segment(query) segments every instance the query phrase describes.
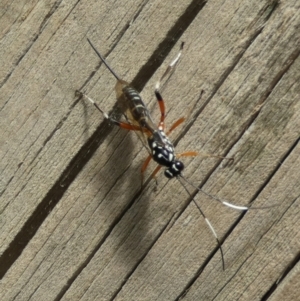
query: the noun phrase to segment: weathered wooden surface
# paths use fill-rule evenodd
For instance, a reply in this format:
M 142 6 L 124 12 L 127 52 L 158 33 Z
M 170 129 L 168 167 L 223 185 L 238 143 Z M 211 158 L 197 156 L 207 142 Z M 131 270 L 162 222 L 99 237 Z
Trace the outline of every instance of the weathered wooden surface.
M 300 250 L 299 215 L 300 179 L 299 175 L 300 93 L 300 5 L 297 0 L 275 1 L 185 1 L 80 1 L 56 2 L 50 1 L 1 2 L 0 34 L 1 174 L 0 290 L 1 300 L 270 300 L 300 300 L 298 287 Z M 190 198 L 176 180 L 168 181 L 159 173 L 157 187 L 152 180 L 140 196 L 140 167 L 147 154 L 136 136 L 108 125 L 93 106 L 75 97 L 76 88 L 85 91 L 109 112 L 115 104 L 114 79 L 100 63 L 86 40 L 87 35 L 107 58 L 117 73 L 140 89 L 154 116 L 159 115 L 153 92 L 154 84 L 178 50 L 181 41 L 185 41 L 184 54 L 174 74 L 163 91 L 168 111 L 167 120 L 169 124 L 181 116 L 189 116 L 188 122 L 172 136 L 181 133 L 177 152 L 188 150 L 234 156 L 234 163 L 199 156 L 186 161 L 185 177 L 197 185 L 203 185 L 203 190 L 237 204 L 253 203 L 255 207 L 274 206 L 267 209 L 249 211 L 246 215 L 229 209 L 198 192 L 195 197 L 224 242 L 226 270 L 222 271 L 220 255 L 212 235 Z M 203 97 L 197 102 L 201 89 L 205 90 Z

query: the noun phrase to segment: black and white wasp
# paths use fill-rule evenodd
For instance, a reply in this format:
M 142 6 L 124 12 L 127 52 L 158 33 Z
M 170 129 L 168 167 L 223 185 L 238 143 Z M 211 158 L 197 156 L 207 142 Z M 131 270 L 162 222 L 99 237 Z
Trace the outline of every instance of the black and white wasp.
M 182 53 L 184 43 L 182 43 L 178 54 L 168 67 L 161 78 L 157 83 L 155 89 L 155 94 L 160 110 L 160 120 L 158 126 L 154 123 L 147 107 L 143 101 L 137 90 L 128 83 L 119 77 L 108 64 L 89 39 L 87 40 L 100 59 L 117 80 L 115 88 L 117 100 L 126 108 L 126 122 L 119 121 L 111 117 L 98 106 L 97 103 L 85 94 L 77 91 L 77 93 L 90 101 L 103 115 L 107 119 L 115 125 L 127 130 L 131 130 L 141 134 L 143 140 L 147 142 L 149 155 L 142 166 L 141 171 L 143 180 L 143 174 L 152 158 L 158 165 L 152 174 L 153 178 L 161 168 L 165 167 L 164 175 L 169 179 L 176 178 L 191 197 L 191 195 L 182 180 L 190 185 L 194 188 L 208 196 L 212 199 L 227 206 L 237 210 L 246 211 L 251 207 L 243 206 L 238 206 L 224 200 L 222 200 L 204 191 L 189 181 L 183 176 L 184 164 L 179 158 L 189 156 L 195 156 L 199 154 L 194 151 L 190 151 L 175 155 L 175 149 L 171 141 L 168 136 L 174 129 L 184 122 L 184 118 L 178 119 L 170 128 L 166 133 L 165 130 L 165 104 L 160 91 L 160 86 L 162 81 L 175 67 Z M 196 201 L 192 198 L 200 213 L 203 217 L 213 234 L 216 240 L 221 253 L 223 269 L 225 269 L 224 257 L 221 244 L 216 232 L 208 219 Z

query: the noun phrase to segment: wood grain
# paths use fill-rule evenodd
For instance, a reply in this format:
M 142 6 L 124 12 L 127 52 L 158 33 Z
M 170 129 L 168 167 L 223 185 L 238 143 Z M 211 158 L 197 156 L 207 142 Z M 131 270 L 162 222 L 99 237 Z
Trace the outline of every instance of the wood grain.
M 201 1 L 71 1 L 5 1 L 1 4 L 0 31 L 0 113 L 1 173 L 0 290 L 1 300 L 280 300 L 299 300 L 296 283 L 299 272 L 300 244 L 299 223 L 300 189 L 299 165 L 300 107 L 300 21 L 298 1 Z M 174 73 L 162 91 L 167 107 L 167 126 L 183 115 L 187 118 L 186 123 L 172 135 L 178 153 L 188 150 L 234 157 L 234 162 L 203 156 L 185 159 L 184 177 L 212 195 L 239 205 L 251 205 L 255 208 L 245 214 L 225 207 L 187 184 L 189 190 L 213 225 L 223 243 L 226 268 L 223 272 L 220 254 L 212 235 L 188 194 L 176 179 L 168 181 L 160 172 L 157 185 L 149 177 L 155 165 L 149 166 L 145 189 L 140 192 L 140 168 L 147 154 L 135 134 L 109 125 L 94 107 L 75 96 L 76 89 L 84 91 L 106 111 L 111 112 L 115 106 L 114 78 L 101 64 L 85 38 L 90 38 L 116 72 L 139 89 L 155 120 L 160 118 L 153 92 L 155 84 L 178 51 L 181 41 L 185 42 L 184 53 Z

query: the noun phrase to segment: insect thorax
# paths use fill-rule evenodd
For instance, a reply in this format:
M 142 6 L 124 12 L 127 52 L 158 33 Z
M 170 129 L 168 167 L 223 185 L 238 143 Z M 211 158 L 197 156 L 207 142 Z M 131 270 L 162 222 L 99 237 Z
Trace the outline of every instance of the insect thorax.
M 152 136 L 148 138 L 148 143 L 152 153 L 152 157 L 154 161 L 163 166 L 167 167 L 164 173 L 167 178 L 172 178 L 179 175 L 184 168 L 184 166 L 182 162 L 176 159 L 174 151 L 174 147 L 168 138 L 162 130 L 154 131 Z

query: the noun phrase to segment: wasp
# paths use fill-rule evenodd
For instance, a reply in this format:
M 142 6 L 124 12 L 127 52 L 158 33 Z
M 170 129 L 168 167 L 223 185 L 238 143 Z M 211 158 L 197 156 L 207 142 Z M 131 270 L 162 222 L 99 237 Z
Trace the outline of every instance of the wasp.
M 223 269 L 225 269 L 225 264 L 223 252 L 220 240 L 212 225 L 198 204 L 194 199 L 182 181 L 183 180 L 197 190 L 200 191 L 214 200 L 227 206 L 238 210 L 247 211 L 251 207 L 243 206 L 238 206 L 224 200 L 222 200 L 206 192 L 192 183 L 183 176 L 184 163 L 178 158 L 188 156 L 195 156 L 199 154 L 193 150 L 176 155 L 174 146 L 168 136 L 174 129 L 184 122 L 184 118 L 178 119 L 170 128 L 166 133 L 165 130 L 165 104 L 162 96 L 160 92 L 160 86 L 162 81 L 175 67 L 181 56 L 184 44 L 182 43 L 178 54 L 168 67 L 155 87 L 155 94 L 160 110 L 160 120 L 157 126 L 153 121 L 149 111 L 146 105 L 142 99 L 138 91 L 128 83 L 119 77 L 88 38 L 87 40 L 93 49 L 102 62 L 117 80 L 115 87 L 117 100 L 126 110 L 125 116 L 126 122 L 119 121 L 110 116 L 99 107 L 95 101 L 85 94 L 79 91 L 76 92 L 91 102 L 102 114 L 105 118 L 118 127 L 141 134 L 139 136 L 149 153 L 149 155 L 142 166 L 141 171 L 143 183 L 143 174 L 152 158 L 158 165 L 152 174 L 153 178 L 161 168 L 165 166 L 164 174 L 168 179 L 177 178 L 189 195 L 203 217 L 214 236 L 221 254 Z M 220 158 L 224 158 L 220 156 L 214 156 Z M 225 158 L 231 160 L 233 158 Z

